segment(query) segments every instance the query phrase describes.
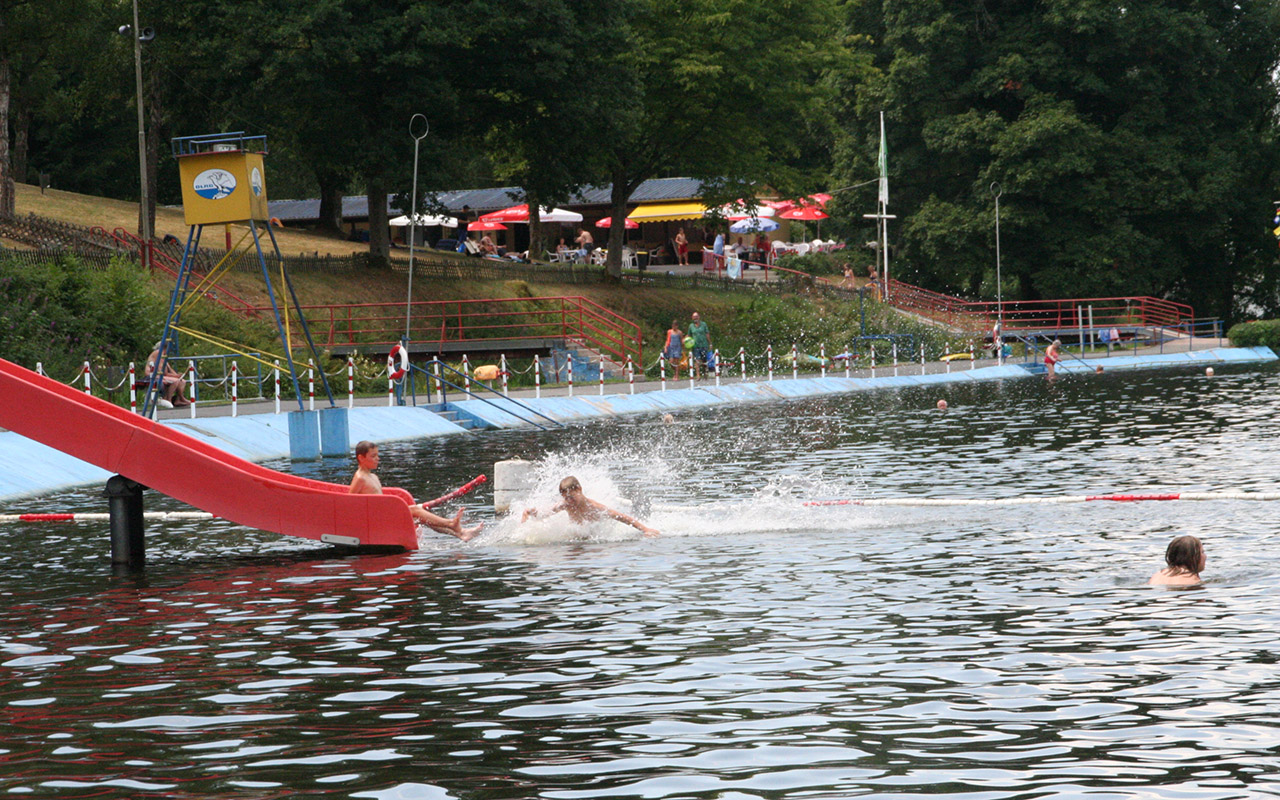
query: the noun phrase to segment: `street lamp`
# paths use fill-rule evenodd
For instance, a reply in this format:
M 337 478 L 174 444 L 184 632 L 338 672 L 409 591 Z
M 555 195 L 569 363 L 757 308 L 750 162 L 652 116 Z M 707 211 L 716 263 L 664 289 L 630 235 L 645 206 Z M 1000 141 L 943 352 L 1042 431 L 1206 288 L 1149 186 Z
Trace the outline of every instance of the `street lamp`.
M 410 216 L 409 237 L 408 295 L 406 303 L 406 325 L 403 345 L 407 352 L 410 335 L 410 327 L 415 246 L 416 242 L 416 218 L 418 214 L 416 201 L 420 142 L 429 133 L 429 123 L 426 117 L 420 113 L 415 113 L 411 118 L 409 126 L 409 132 L 414 141 L 414 159 Z
M 153 28 L 140 28 L 139 23 L 138 1 L 132 0 L 133 24 L 122 26 L 117 31 L 123 35 L 133 35 L 134 46 L 136 96 L 140 177 L 140 223 L 139 230 L 142 241 L 142 251 L 140 255 L 144 268 L 150 265 L 150 245 L 153 235 L 149 211 L 149 196 L 143 97 L 142 66 L 142 43 L 150 41 L 156 36 Z
M 998 182 L 993 182 L 990 187 L 995 203 L 995 223 L 997 274 L 997 334 L 994 343 L 998 351 L 999 364 L 1003 365 L 1003 349 L 1000 334 L 1002 334 L 1002 294 L 1000 242 L 999 223 L 1000 219 L 999 200 L 1002 193 L 1002 188 Z

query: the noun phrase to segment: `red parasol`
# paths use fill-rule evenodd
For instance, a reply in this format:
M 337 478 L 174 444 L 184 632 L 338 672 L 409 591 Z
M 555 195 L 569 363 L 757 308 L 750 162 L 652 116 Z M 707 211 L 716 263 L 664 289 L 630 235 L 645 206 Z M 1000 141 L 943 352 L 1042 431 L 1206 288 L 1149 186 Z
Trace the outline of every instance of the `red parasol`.
M 606 217 L 597 221 L 594 225 L 598 228 L 609 228 L 611 225 L 611 217 Z M 624 229 L 638 229 L 641 225 L 627 217 L 624 221 Z
M 778 215 L 781 219 L 805 221 L 815 221 L 825 219 L 830 216 L 816 206 L 803 205 L 805 206 L 794 206 Z
M 496 221 L 477 220 L 468 224 L 467 231 L 480 231 L 507 230 L 506 226 Z

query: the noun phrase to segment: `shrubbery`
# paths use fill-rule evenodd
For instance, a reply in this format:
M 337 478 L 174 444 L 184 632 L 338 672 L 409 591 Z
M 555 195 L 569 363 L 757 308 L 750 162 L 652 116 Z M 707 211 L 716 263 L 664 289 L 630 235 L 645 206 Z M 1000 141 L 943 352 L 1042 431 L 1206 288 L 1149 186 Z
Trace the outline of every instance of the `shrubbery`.
M 1233 346 L 1241 347 L 1267 346 L 1280 352 L 1280 320 L 1260 320 L 1252 322 L 1240 323 L 1231 327 L 1227 334 Z

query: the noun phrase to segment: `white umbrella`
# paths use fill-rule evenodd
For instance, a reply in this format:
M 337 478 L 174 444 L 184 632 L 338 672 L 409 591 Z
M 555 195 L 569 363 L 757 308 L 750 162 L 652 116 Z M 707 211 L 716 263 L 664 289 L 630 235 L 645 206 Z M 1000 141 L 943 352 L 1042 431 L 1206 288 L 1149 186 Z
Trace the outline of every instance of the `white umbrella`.
M 428 215 L 419 214 L 416 218 L 416 225 L 421 226 L 432 226 L 457 227 L 458 223 L 457 219 L 453 217 Z M 389 226 L 403 227 L 410 226 L 411 222 L 409 215 L 403 215 L 394 218 L 389 221 Z
M 730 231 L 733 233 L 767 232 L 775 230 L 779 227 L 779 223 L 771 219 L 765 218 L 753 217 L 740 220 L 733 223 L 730 227 Z

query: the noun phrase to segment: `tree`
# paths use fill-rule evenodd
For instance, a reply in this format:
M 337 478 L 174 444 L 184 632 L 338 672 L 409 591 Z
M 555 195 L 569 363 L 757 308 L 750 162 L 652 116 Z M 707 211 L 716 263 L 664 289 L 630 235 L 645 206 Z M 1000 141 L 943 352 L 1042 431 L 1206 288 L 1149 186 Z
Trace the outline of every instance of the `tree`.
M 753 195 L 758 187 L 768 185 L 785 194 L 797 194 L 825 174 L 828 163 L 796 160 L 816 140 L 827 140 L 828 107 L 834 98 L 833 86 L 824 76 L 838 65 L 848 73 L 857 68 L 842 58 L 835 7 L 831 0 L 787 0 L 768 4 L 747 0 L 629 0 L 628 43 L 618 51 L 612 84 L 619 87 L 607 112 L 612 131 L 599 144 L 602 174 L 613 181 L 608 273 L 619 277 L 627 201 L 642 181 L 675 170 L 703 180 L 704 198 L 711 205 Z
M 902 247 L 898 274 L 932 288 L 994 295 L 993 182 L 1001 183 L 1001 239 L 1004 272 L 1024 298 L 1130 294 L 1166 295 L 1199 302 L 1210 313 L 1230 315 L 1241 278 L 1263 269 L 1267 192 L 1277 178 L 1274 69 L 1280 61 L 1280 18 L 1275 1 L 1243 4 L 1157 0 L 1135 6 L 1075 0 L 1044 4 L 1021 0 L 971 3 L 954 0 L 907 0 L 890 6 L 875 0 L 856 0 L 849 5 L 849 24 L 872 37 L 864 50 L 874 58 L 876 74 L 856 88 L 856 101 L 841 111 L 851 136 L 842 143 L 844 177 L 851 182 L 871 175 L 881 109 L 889 119 L 891 179 Z

